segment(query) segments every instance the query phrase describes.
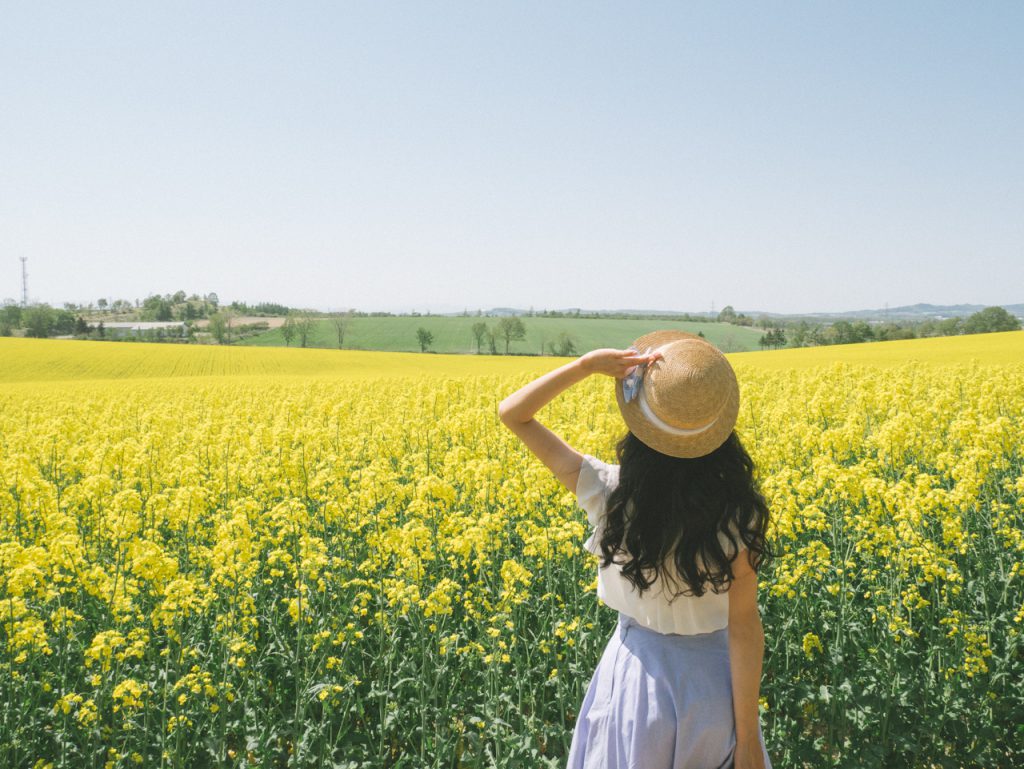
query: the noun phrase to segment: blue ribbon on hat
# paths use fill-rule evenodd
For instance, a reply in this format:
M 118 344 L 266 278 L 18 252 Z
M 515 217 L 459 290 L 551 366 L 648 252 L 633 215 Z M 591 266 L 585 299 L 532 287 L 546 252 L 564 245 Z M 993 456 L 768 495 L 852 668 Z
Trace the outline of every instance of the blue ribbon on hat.
M 622 381 L 624 401 L 627 403 L 631 402 L 638 394 L 643 380 L 643 375 L 648 363 L 644 363 L 632 367 Z M 643 355 L 647 355 L 652 352 L 653 347 L 648 346 Z M 640 352 L 631 346 L 627 349 L 637 352 Z

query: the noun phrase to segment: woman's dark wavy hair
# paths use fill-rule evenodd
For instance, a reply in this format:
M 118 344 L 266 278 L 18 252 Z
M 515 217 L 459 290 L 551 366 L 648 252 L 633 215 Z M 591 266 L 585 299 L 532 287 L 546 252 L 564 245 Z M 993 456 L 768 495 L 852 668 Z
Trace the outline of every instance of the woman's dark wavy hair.
M 756 572 L 774 556 L 766 537 L 770 511 L 754 477 L 754 464 L 734 430 L 723 444 L 710 454 L 696 458 L 675 458 L 650 448 L 629 431 L 615 446 L 620 468 L 618 486 L 609 494 L 603 533 L 600 539 L 603 568 L 610 565 L 617 554 L 625 555 L 627 559 L 618 561 L 623 575 L 641 594 L 662 577 L 675 588 L 665 594 L 703 596 L 708 583 L 715 594 L 727 589 L 734 577 L 731 564 L 740 546 L 729 526 L 733 522 L 744 545 L 749 549 L 751 564 Z M 717 535 L 722 532 L 730 544 L 730 552 L 726 554 Z M 670 559 L 675 564 L 675 575 L 668 567 Z M 679 590 L 678 578 L 686 585 Z

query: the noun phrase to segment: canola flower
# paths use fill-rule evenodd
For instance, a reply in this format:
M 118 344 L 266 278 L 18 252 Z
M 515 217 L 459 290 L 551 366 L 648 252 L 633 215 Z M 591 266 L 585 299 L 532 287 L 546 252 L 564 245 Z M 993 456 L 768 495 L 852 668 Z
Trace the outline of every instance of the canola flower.
M 502 430 L 495 413 L 499 400 L 552 362 L 443 356 L 114 345 L 0 339 L 0 698 L 0 766 L 121 766 L 556 766 L 564 760 L 578 702 L 615 619 L 595 598 L 595 563 L 582 549 L 587 520 L 565 489 Z M 769 749 L 776 765 L 1012 765 L 1024 759 L 1024 654 L 1024 462 L 1020 428 L 1024 405 L 1024 333 L 987 336 L 966 353 L 961 340 L 924 340 L 878 367 L 861 358 L 885 344 L 733 356 L 743 393 L 739 425 L 774 515 L 771 534 L 780 556 L 761 577 L 767 645 L 761 705 Z M 546 407 L 545 420 L 579 449 L 608 459 L 622 429 L 609 382 L 592 378 Z M 799 352 L 800 364 L 777 364 Z

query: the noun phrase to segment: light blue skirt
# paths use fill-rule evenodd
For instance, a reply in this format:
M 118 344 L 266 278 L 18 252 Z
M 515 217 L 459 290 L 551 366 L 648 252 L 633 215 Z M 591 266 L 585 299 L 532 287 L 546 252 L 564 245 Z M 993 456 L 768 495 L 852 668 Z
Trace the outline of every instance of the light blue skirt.
M 736 745 L 727 628 L 698 635 L 662 634 L 645 627 L 620 612 L 617 627 L 606 647 L 588 687 L 576 723 L 568 760 L 568 769 L 725 769 L 731 766 Z M 772 769 L 765 749 L 765 769 Z M 759 734 L 763 750 L 764 741 L 759 724 Z

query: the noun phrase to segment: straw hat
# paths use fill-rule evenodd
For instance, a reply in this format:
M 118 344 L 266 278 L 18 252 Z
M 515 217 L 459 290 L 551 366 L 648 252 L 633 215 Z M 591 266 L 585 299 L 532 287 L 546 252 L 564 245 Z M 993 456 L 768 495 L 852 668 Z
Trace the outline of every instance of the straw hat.
M 624 420 L 632 433 L 652 449 L 671 456 L 693 458 L 709 454 L 725 442 L 735 426 L 739 407 L 739 389 L 735 374 L 729 362 L 719 350 L 701 337 L 675 330 L 650 332 L 634 341 L 631 348 L 642 352 L 660 351 L 663 357 L 647 365 L 636 367 L 630 376 L 615 380 L 616 399 Z

